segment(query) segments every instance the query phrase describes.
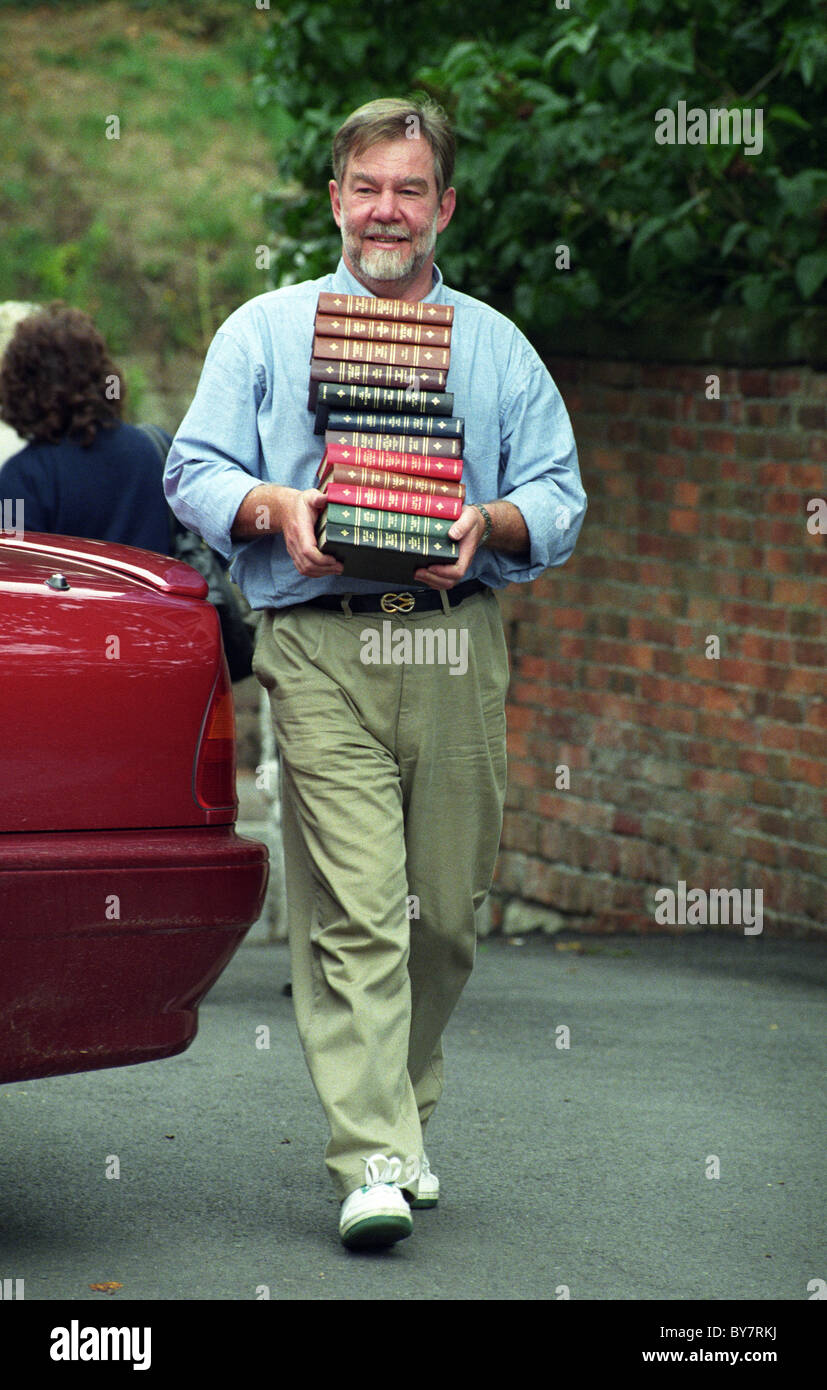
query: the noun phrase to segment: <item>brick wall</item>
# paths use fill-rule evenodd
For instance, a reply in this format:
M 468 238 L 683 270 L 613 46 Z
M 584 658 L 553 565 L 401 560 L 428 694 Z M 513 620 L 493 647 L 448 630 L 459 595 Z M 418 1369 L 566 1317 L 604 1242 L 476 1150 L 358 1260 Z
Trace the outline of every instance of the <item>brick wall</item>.
M 500 596 L 513 665 L 509 701 L 510 787 L 493 900 L 493 922 L 513 931 L 532 924 L 597 932 L 682 930 L 656 921 L 656 890 L 762 890 L 765 934 L 811 935 L 823 928 L 827 850 L 825 830 L 825 614 L 827 607 L 826 537 L 808 532 L 808 500 L 825 496 L 827 377 L 804 368 L 768 370 L 646 365 L 557 358 L 548 363 L 571 413 L 590 505 L 575 555 L 530 586 L 513 586 Z

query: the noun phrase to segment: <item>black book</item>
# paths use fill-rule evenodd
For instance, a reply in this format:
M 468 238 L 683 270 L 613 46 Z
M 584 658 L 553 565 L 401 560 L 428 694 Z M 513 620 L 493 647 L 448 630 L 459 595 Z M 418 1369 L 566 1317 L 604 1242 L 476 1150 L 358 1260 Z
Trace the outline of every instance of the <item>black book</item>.
M 322 382 L 319 386 L 316 404 L 315 433 L 322 433 L 327 426 L 327 416 L 332 411 L 379 412 L 410 415 L 450 417 L 453 409 L 453 393 L 420 391 L 364 386 L 354 384 Z
M 364 433 L 357 431 L 345 431 L 328 429 L 325 433 L 325 445 L 336 444 L 346 445 L 352 448 L 361 448 L 393 451 L 437 458 L 459 459 L 461 454 L 461 446 L 459 438 L 450 437 L 416 436 L 408 434 L 384 434 L 376 432 Z
M 319 550 L 342 560 L 346 576 L 393 582 L 411 582 L 415 570 L 428 565 L 456 563 L 460 543 L 443 538 L 425 535 L 413 535 L 383 530 L 373 527 L 345 525 L 331 522 L 324 513 L 320 524 L 317 528 Z
M 397 435 L 403 434 L 428 436 L 436 439 L 449 438 L 464 440 L 464 418 L 458 417 L 372 414 L 368 413 L 331 411 L 321 429 L 317 425 L 315 433 L 322 433 L 326 430 Z

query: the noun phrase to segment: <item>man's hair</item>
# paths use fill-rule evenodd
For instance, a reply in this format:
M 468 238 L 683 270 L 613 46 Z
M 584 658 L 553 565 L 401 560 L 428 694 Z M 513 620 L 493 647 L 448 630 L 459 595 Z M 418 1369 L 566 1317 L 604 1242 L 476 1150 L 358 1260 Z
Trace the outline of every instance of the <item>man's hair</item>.
M 455 139 L 447 115 L 439 105 L 427 96 L 415 99 L 381 98 L 365 104 L 350 114 L 334 136 L 332 161 L 335 181 L 341 186 L 349 158 L 353 155 L 357 156 L 376 143 L 402 137 L 427 139 L 433 153 L 437 193 L 440 200 L 452 182 L 455 156 Z
M 121 374 L 109 355 L 108 347 L 89 316 L 56 300 L 42 310 L 20 321 L 0 362 L 0 416 L 26 440 L 56 443 L 70 435 L 86 446 L 92 443 L 99 428 L 113 427 L 121 417 L 124 389 Z M 109 388 L 115 378 L 118 384 L 114 394 Z

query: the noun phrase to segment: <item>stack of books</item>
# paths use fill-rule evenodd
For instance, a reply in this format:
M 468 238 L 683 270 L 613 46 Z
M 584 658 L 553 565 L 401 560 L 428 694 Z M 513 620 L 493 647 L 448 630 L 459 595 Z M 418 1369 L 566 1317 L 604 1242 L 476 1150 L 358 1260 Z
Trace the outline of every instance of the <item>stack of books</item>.
M 460 546 L 446 534 L 463 509 L 466 488 L 462 482 L 464 421 L 453 415 L 453 395 L 444 390 L 449 365 L 453 307 L 328 292 L 320 294 L 316 312 L 308 405 L 315 413 L 315 432 L 324 435 L 325 447 L 315 484 L 328 498 L 317 525 L 318 548 L 342 560 L 346 576 L 410 583 L 415 570 L 425 565 L 456 563 Z

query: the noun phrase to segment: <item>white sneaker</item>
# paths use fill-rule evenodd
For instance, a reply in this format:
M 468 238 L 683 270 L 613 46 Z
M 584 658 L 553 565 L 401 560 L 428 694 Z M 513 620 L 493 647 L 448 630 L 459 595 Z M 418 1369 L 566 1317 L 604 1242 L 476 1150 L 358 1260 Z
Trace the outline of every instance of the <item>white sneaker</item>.
M 397 1183 L 402 1168 L 401 1161 L 398 1157 L 388 1158 L 381 1154 L 376 1154 L 365 1160 L 365 1184 L 348 1195 L 341 1207 L 339 1231 L 343 1244 L 349 1249 L 376 1248 L 390 1245 L 412 1234 L 413 1224 L 408 1205 Z
M 410 1200 L 411 1207 L 415 1209 L 434 1208 L 438 1203 L 440 1187 L 439 1180 L 436 1174 L 431 1171 L 427 1156 L 423 1152 L 416 1196 Z

